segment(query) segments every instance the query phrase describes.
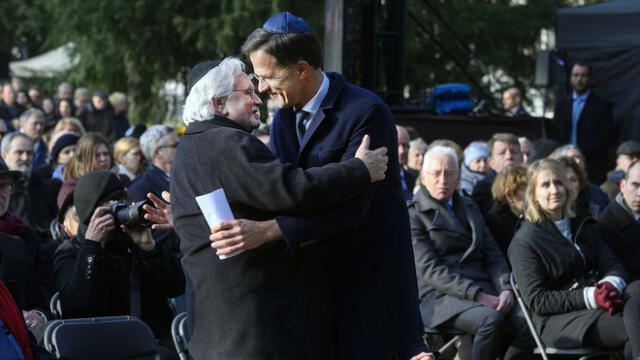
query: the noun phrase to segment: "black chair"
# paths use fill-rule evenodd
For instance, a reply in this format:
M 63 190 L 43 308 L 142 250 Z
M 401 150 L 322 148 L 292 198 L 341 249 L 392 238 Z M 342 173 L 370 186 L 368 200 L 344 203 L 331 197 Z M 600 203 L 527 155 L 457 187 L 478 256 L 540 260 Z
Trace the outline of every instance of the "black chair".
M 444 340 L 444 338 L 450 338 L 450 340 L 446 341 L 442 346 L 437 349 L 438 354 L 443 354 L 449 350 L 453 347 L 461 340 L 465 333 L 455 329 L 447 328 L 439 328 L 441 327 L 435 329 L 427 328 L 424 329 L 424 335 L 433 335 L 442 336 Z M 425 339 L 425 344 L 430 345 L 426 340 Z
M 181 360 L 189 360 L 188 350 L 187 346 L 190 339 L 190 335 L 188 331 L 188 315 L 185 311 L 177 315 L 176 315 L 172 322 L 171 331 L 176 350 Z
M 55 320 L 48 325 L 44 334 L 44 340 L 45 348 L 57 359 L 84 359 L 107 360 L 123 359 L 140 360 L 159 360 L 156 347 L 154 336 L 151 330 L 144 322 L 133 316 L 115 316 L 113 317 L 83 318 L 79 319 Z
M 60 302 L 59 297 L 60 293 L 56 292 L 51 298 L 49 304 L 51 313 L 53 314 L 56 319 L 58 319 L 62 317 L 61 303 Z
M 522 297 L 512 272 L 510 275 L 510 282 L 515 295 L 524 315 L 531 334 L 537 346 L 534 350 L 534 354 L 540 354 L 544 360 L 549 360 L 549 355 L 554 356 L 576 357 L 582 360 L 604 355 L 609 355 L 620 351 L 614 351 L 591 347 L 564 349 L 560 349 L 547 346 L 543 343 L 532 321 L 529 310 L 526 305 Z

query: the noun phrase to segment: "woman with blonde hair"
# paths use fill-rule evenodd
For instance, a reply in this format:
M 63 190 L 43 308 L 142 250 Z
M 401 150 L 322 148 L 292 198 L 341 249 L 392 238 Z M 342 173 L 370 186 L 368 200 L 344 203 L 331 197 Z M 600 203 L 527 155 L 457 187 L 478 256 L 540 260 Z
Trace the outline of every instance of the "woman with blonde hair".
M 63 169 L 64 182 L 58 194 L 58 204 L 62 203 L 67 195 L 74 189 L 77 182 L 80 177 L 90 172 L 98 170 L 110 170 L 113 165 L 113 157 L 107 140 L 100 133 L 88 133 L 80 137 L 76 145 L 74 156 L 68 164 Z
M 572 207 L 576 194 L 566 175 L 566 168 L 555 159 L 543 159 L 533 163 L 526 174 L 529 179 L 526 191 L 526 201 L 525 220 L 516 233 L 508 251 L 513 270 L 513 274 L 527 306 L 532 313 L 533 321 L 545 345 L 558 348 L 595 347 L 612 350 L 625 347 L 625 359 L 637 359 L 640 355 L 640 329 L 637 325 L 640 320 L 640 282 L 636 281 L 626 285 L 624 269 L 599 236 L 593 218 L 576 216 Z
M 130 182 L 131 182 L 141 174 L 144 170 L 144 156 L 140 147 L 139 140 L 133 137 L 124 137 L 117 141 L 114 146 L 114 157 L 117 164 L 119 174 L 127 177 Z

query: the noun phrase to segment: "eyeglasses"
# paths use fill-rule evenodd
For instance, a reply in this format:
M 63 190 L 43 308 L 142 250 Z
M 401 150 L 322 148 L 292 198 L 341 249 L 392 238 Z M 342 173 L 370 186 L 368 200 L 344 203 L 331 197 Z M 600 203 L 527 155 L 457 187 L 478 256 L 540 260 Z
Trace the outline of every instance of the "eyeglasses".
M 272 84 L 274 81 L 278 81 L 281 80 L 287 76 L 287 72 L 290 70 L 290 66 L 282 70 L 278 75 L 271 77 L 264 76 L 260 76 L 256 74 L 255 73 L 250 75 L 251 79 L 260 83 Z
M 246 89 L 233 89 L 232 92 L 242 92 L 246 95 L 252 98 L 254 97 L 258 98 L 255 87 L 253 86 L 250 87 Z
M 457 176 L 457 172 L 449 170 L 445 170 L 447 171 L 434 171 L 426 172 L 426 174 L 432 177 L 438 178 L 444 174 L 444 178 L 449 180 L 454 178 Z
M 164 145 L 159 146 L 157 149 L 159 150 L 165 148 L 171 148 L 175 149 L 179 146 L 179 142 L 176 142 L 176 143 Z

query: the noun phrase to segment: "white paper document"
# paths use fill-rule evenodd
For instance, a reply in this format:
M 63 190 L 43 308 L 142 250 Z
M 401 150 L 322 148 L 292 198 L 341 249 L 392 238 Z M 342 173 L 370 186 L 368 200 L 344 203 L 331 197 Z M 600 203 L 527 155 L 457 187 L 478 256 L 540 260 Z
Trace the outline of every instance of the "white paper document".
M 210 229 L 216 224 L 222 221 L 233 220 L 235 219 L 231 211 L 228 201 L 222 188 L 219 189 L 204 195 L 198 196 L 195 198 Z M 245 250 L 240 250 L 227 255 L 219 255 L 220 259 L 230 258 L 243 252 Z

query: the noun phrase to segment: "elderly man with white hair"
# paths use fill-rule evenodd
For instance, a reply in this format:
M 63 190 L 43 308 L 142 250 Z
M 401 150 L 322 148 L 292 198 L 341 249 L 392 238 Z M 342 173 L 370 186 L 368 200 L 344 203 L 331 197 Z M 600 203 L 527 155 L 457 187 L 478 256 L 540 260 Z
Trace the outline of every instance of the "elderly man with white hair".
M 510 271 L 505 259 L 486 226 L 478 208 L 472 200 L 461 196 L 456 191 L 460 177 L 457 156 L 452 149 L 437 145 L 426 153 L 421 175 L 423 185 L 409 205 L 409 210 L 420 301 L 420 310 L 425 326 L 432 329 L 451 328 L 473 335 L 472 360 L 503 358 L 508 359 L 522 359 L 531 358 L 532 341 L 521 313 L 515 304 L 508 279 Z M 509 348 L 503 353 L 502 343 Z
M 184 254 L 182 264 L 189 281 L 187 291 L 191 299 L 189 313 L 194 332 L 189 345 L 190 354 L 197 359 L 233 358 L 240 359 L 333 359 L 333 327 L 330 305 L 331 301 L 324 259 L 324 245 L 311 238 L 298 249 L 290 249 L 279 235 L 266 234 L 275 240 L 247 239 L 247 250 L 230 258 L 218 257 L 209 238 L 211 231 L 194 197 L 223 189 L 234 216 L 239 219 L 260 220 L 272 219 L 279 215 L 318 211 L 339 205 L 363 194 L 371 187 L 371 183 L 383 179 L 387 161 L 386 149 L 368 150 L 368 135 L 363 141 L 354 158 L 335 164 L 304 170 L 282 162 L 258 139 L 249 132 L 260 125 L 260 100 L 250 79 L 244 72 L 244 64 L 236 58 L 227 58 L 222 61 L 208 61 L 196 65 L 189 75 L 183 119 L 187 127 L 177 152 L 171 172 L 171 191 L 174 227 L 181 239 L 181 248 Z M 238 221 L 239 226 L 260 226 L 258 222 Z

